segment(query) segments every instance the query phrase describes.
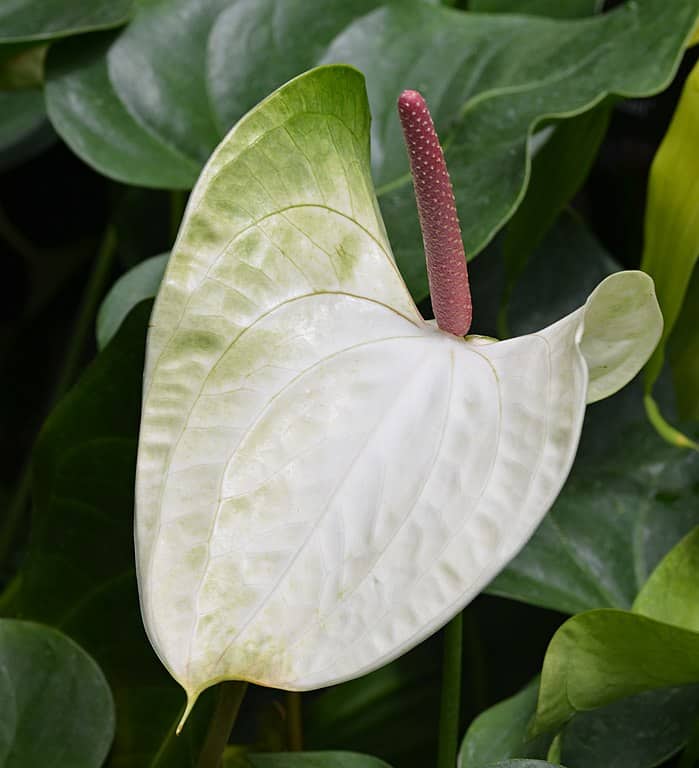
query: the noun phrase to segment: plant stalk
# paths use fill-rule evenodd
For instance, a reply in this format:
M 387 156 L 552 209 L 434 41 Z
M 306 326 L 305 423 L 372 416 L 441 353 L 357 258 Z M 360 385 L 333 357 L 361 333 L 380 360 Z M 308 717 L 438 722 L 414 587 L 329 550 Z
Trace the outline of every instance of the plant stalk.
M 302 712 L 301 697 L 300 693 L 295 691 L 289 691 L 286 696 L 287 708 L 287 723 L 288 747 L 290 751 L 301 751 L 303 747 Z
M 444 642 L 439 729 L 439 735 L 437 768 L 455 768 L 457 757 L 459 726 L 462 662 L 463 615 L 460 611 L 446 626 L 443 633 Z
M 116 245 L 116 233 L 110 225 L 106 231 L 83 294 L 73 330 L 58 377 L 57 382 L 49 399 L 48 411 L 67 392 L 77 376 L 92 328 L 99 304 L 105 291 L 113 263 Z M 31 492 L 31 461 L 28 460 L 22 470 L 14 495 L 7 509 L 0 535 L 0 564 L 6 564 L 28 504 Z
M 220 684 L 218 700 L 216 706 L 198 762 L 197 768 L 220 768 L 222 761 L 222 757 L 235 722 L 247 688 L 247 683 L 243 681 L 228 681 Z

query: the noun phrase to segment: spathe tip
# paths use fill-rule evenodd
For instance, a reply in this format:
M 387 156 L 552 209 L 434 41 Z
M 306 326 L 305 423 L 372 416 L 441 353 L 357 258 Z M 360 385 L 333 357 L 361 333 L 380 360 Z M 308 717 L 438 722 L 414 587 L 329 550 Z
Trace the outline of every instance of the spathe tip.
M 188 718 L 191 713 L 198 698 L 199 693 L 193 693 L 187 690 L 187 700 L 184 712 L 176 728 L 176 735 L 179 736 Z

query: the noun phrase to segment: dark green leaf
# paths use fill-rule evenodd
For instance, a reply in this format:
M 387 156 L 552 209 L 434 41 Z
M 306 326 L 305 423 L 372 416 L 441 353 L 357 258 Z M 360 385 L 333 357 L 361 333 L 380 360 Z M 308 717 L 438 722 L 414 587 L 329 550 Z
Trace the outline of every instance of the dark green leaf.
M 542 0 L 470 0 L 469 7 L 471 11 L 493 13 L 512 13 L 560 18 L 572 18 L 589 16 L 599 11 L 603 3 L 599 0 Z
M 131 25 L 112 43 L 104 39 L 88 50 L 69 41 L 50 53 L 47 65 L 47 99 L 49 114 L 57 130 L 80 156 L 108 175 L 135 184 L 173 188 L 191 185 L 204 159 L 230 124 L 277 85 L 316 62 L 344 61 L 357 65 L 366 75 L 374 120 L 372 137 L 375 175 L 387 224 L 401 267 L 416 297 L 425 296 L 426 284 L 411 183 L 393 102 L 403 87 L 420 87 L 429 102 L 445 141 L 468 250 L 474 256 L 513 213 L 526 187 L 529 134 L 543 117 L 571 116 L 588 110 L 609 92 L 625 95 L 647 95 L 662 89 L 674 74 L 683 45 L 699 12 L 696 0 L 678 0 L 670 10 L 664 0 L 640 0 L 598 17 L 574 21 L 470 14 L 414 0 L 377 8 L 373 2 L 326 0 L 322 9 L 294 2 L 281 13 L 271 13 L 269 2 L 228 4 L 227 0 L 178 0 L 166 3 L 161 0 L 141 7 Z
M 36 449 L 34 471 L 35 508 L 30 545 L 22 571 L 18 602 L 22 615 L 56 626 L 81 643 L 99 661 L 113 689 L 117 712 L 117 731 L 109 765 L 118 768 L 135 765 L 186 767 L 195 765 L 202 728 L 208 718 L 209 700 L 202 701 L 184 733 L 175 741 L 174 729 L 184 706 L 184 695 L 160 664 L 146 638 L 140 616 L 133 553 L 133 487 L 141 392 L 141 375 L 149 305 L 140 305 L 127 319 L 117 336 L 48 419 Z
M 545 758 L 547 754 L 552 738 L 546 735 L 533 740 L 528 739 L 527 729 L 536 709 L 536 703 L 539 685 L 537 678 L 516 695 L 495 705 L 477 717 L 471 724 L 462 742 L 459 754 L 459 768 L 482 768 L 496 761 L 511 758 Z
M 0 92 L 0 113 L 2 117 L 0 124 L 0 170 L 4 170 L 19 163 L 48 146 L 54 139 L 55 134 L 47 123 L 43 97 L 40 90 L 22 90 L 16 91 Z
M 133 10 L 133 0 L 44 0 L 3 0 L 0 10 L 0 43 L 14 42 L 28 40 L 46 40 L 124 24 L 129 18 Z
M 107 682 L 95 661 L 68 637 L 53 629 L 29 622 L 1 619 L 0 625 L 0 763 L 7 768 L 44 768 L 48 766 L 70 766 L 74 768 L 98 768 L 103 764 L 114 735 L 114 706 Z
M 103 301 L 98 314 L 96 324 L 96 333 L 98 348 L 102 350 L 116 333 L 124 320 L 135 306 L 144 300 L 154 298 L 157 293 L 170 254 L 160 254 L 140 263 L 120 278 L 113 286 Z
M 558 215 L 584 182 L 606 132 L 611 109 L 609 104 L 605 104 L 558 125 L 550 138 L 533 158 L 530 180 L 525 197 L 507 227 L 503 245 L 508 274 L 508 282 L 510 290 L 523 271 L 528 260 L 556 219 Z M 554 280 L 559 279 L 557 262 L 556 268 L 547 274 L 544 287 L 551 288 Z M 576 264 L 577 272 L 592 272 L 584 261 Z M 567 248 L 563 255 L 564 266 L 574 264 Z M 556 297 L 559 291 L 555 290 L 548 292 L 547 297 Z M 584 237 L 573 239 L 573 243 L 584 243 Z
M 302 752 L 298 753 L 256 754 L 247 755 L 245 764 L 251 768 L 391 768 L 388 764 L 381 760 L 370 756 L 348 752 Z
M 571 768 L 653 768 L 678 751 L 686 743 L 699 703 L 699 686 L 685 686 L 644 692 L 593 711 L 577 714 L 562 732 L 560 741 L 561 761 Z M 482 768 L 497 759 L 545 756 L 552 736 L 544 735 L 529 741 L 527 730 L 536 710 L 538 683 L 536 679 L 516 695 L 492 707 L 481 715 L 471 724 L 462 743 L 460 755 L 460 768 Z

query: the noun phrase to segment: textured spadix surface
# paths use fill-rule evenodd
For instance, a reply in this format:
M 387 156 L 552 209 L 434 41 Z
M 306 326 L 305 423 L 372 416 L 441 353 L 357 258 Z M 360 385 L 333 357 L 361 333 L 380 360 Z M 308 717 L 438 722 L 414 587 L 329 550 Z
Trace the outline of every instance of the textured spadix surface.
M 377 208 L 369 170 L 369 115 L 362 76 L 351 68 L 336 66 L 316 69 L 290 82 L 247 115 L 217 148 L 195 188 L 154 309 L 148 343 L 137 481 L 137 553 L 143 615 L 154 648 L 193 701 L 201 690 L 223 678 L 239 678 L 288 689 L 308 689 L 355 677 L 387 662 L 428 636 L 473 598 L 526 542 L 561 488 L 575 453 L 585 404 L 614 392 L 638 371 L 658 339 L 662 323 L 650 279 L 639 272 L 617 273 L 599 285 L 584 307 L 540 333 L 501 342 L 447 335 L 422 320 L 396 268 Z

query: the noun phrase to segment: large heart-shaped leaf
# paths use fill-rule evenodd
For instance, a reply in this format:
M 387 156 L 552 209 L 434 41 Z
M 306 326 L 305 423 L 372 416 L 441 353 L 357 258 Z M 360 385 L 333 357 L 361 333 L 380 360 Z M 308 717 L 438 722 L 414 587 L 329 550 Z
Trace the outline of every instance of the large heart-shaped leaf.
M 193 193 L 153 311 L 147 350 L 137 484 L 137 551 L 143 615 L 152 643 L 191 701 L 214 681 L 233 677 L 290 689 L 309 689 L 356 677 L 391 660 L 428 636 L 462 608 L 523 545 L 554 500 L 572 463 L 585 405 L 621 388 L 641 367 L 660 334 L 661 320 L 648 277 L 639 272 L 618 273 L 602 283 L 580 309 L 541 332 L 500 343 L 445 334 L 421 319 L 395 266 L 378 212 L 369 170 L 369 113 L 361 75 L 348 67 L 329 66 L 292 80 L 241 121 L 211 157 Z
M 126 22 L 130 17 L 133 11 L 134 0 L 91 0 L 87 3 L 83 0 L 42 0 L 38 2 L 31 0 L 5 0 L 0 7 L 0 43 L 34 40 L 45 40 L 117 26 Z
M 71 766 L 75 768 L 100 768 L 109 750 L 114 733 L 114 707 L 108 684 L 96 662 L 68 637 L 53 629 L 29 622 L 0 619 L 0 763 L 8 768 L 38 768 L 51 765 Z
M 608 93 L 635 96 L 650 95 L 668 84 L 699 11 L 697 0 L 676 0 L 671 9 L 664 0 L 639 0 L 602 16 L 572 21 L 468 13 L 413 0 L 379 6 L 374 0 L 325 0 L 321 3 L 285 3 L 284 12 L 271 12 L 276 3 L 223 0 L 162 0 L 141 5 L 134 20 L 118 38 L 95 40 L 88 50 L 81 41 L 68 41 L 49 52 L 46 95 L 49 114 L 57 130 L 79 155 L 108 175 L 133 184 L 169 187 L 191 187 L 203 162 L 225 130 L 272 89 L 315 63 L 347 62 L 358 66 L 367 76 L 373 112 L 374 171 L 389 232 L 404 276 L 417 300 L 426 295 L 427 287 L 412 193 L 394 105 L 397 94 L 405 87 L 419 87 L 431 104 L 438 129 L 448 138 L 447 151 L 468 253 L 475 255 L 514 212 L 527 184 L 530 133 L 543 118 L 570 116 L 590 109 Z

